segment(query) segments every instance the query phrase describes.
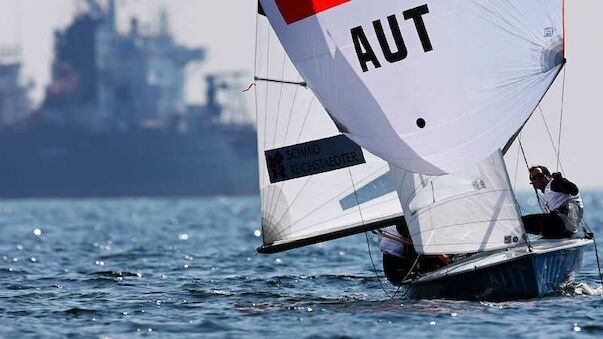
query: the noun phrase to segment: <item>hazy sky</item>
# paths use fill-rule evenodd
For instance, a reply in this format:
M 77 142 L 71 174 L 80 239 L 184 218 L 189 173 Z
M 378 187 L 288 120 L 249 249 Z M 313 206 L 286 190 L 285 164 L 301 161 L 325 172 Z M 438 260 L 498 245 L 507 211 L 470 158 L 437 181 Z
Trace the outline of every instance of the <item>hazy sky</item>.
M 603 188 L 603 181 L 598 173 L 603 167 L 603 161 L 599 147 L 603 144 L 603 113 L 601 108 L 603 69 L 600 65 L 603 57 L 603 40 L 600 19 L 603 12 L 603 0 L 568 0 L 566 4 L 566 55 L 568 62 L 566 69 L 563 111 L 563 127 L 561 135 L 561 160 L 566 176 L 583 188 Z M 142 23 L 149 22 L 156 16 L 158 9 L 164 7 L 170 15 L 173 32 L 177 40 L 188 46 L 205 46 L 209 48 L 208 62 L 203 65 L 200 71 L 232 70 L 245 70 L 251 83 L 254 59 L 255 23 L 256 0 L 119 0 L 119 27 L 125 30 L 130 17 L 135 14 L 140 18 Z M 49 78 L 53 29 L 66 26 L 71 20 L 74 12 L 85 0 L 0 0 L 0 47 L 19 43 L 25 65 L 25 77 L 36 82 L 36 99 L 40 98 Z M 538 109 L 521 135 L 530 165 L 543 164 L 556 170 L 556 157 Z M 561 109 L 561 91 L 563 79 L 561 75 L 543 102 L 542 109 L 556 144 L 559 134 L 559 121 Z M 520 155 L 518 164 L 517 189 L 529 189 L 525 163 Z M 512 148 L 506 157 L 512 184 L 515 180 L 517 148 Z M 188 96 L 194 99 L 198 90 Z
M 170 18 L 171 29 L 177 41 L 189 47 L 206 46 L 209 53 L 207 60 L 198 71 L 200 77 L 204 71 L 241 70 L 247 71 L 251 83 L 254 59 L 256 2 L 251 0 L 223 0 L 219 1 L 199 0 L 118 0 L 118 26 L 120 30 L 127 31 L 131 16 L 137 16 L 142 24 L 156 22 L 159 11 L 163 8 L 167 11 Z M 84 0 L 0 0 L 0 48 L 18 44 L 22 51 L 25 78 L 34 80 L 36 84 L 34 94 L 37 101 L 42 97 L 44 88 L 50 78 L 50 65 L 53 47 L 53 30 L 68 26 L 77 11 L 87 7 Z M 198 99 L 195 94 L 191 94 L 193 100 Z M 102 5 L 107 0 L 97 0 Z
M 597 0 L 565 0 L 566 47 L 565 92 L 563 99 L 563 127 L 561 131 L 561 163 L 565 169 L 564 174 L 582 188 L 603 188 L 603 180 L 599 172 L 603 167 L 603 160 L 600 147 L 603 146 L 603 110 L 601 104 L 603 96 L 603 87 L 600 82 L 603 77 L 603 69 L 600 65 L 603 53 L 603 39 L 601 35 L 603 30 L 600 26 L 603 1 Z M 539 110 L 536 110 L 523 132 L 524 146 L 530 165 L 541 164 L 547 166 L 552 170 L 556 170 L 556 158 Z M 543 101 L 541 107 L 556 144 L 559 134 L 559 124 L 561 108 L 561 91 L 564 77 L 562 73 Z M 525 164 L 521 157 L 519 164 L 518 186 L 529 190 Z M 515 160 L 517 156 L 517 148 L 508 151 L 506 159 L 512 183 L 514 178 Z

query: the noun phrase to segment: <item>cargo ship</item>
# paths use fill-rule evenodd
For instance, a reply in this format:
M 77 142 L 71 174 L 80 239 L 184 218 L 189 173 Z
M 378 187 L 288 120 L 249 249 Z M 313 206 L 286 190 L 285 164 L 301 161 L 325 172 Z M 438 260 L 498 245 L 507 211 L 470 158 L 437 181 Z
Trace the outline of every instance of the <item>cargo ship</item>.
M 33 108 L 28 98 L 28 86 L 20 83 L 21 63 L 11 51 L 0 52 L 0 198 L 41 197 L 185 196 L 244 195 L 257 194 L 257 163 L 255 130 L 242 105 L 232 105 L 241 95 L 241 72 L 206 74 L 198 80 L 204 82 L 206 100 L 203 105 L 186 104 L 184 97 L 187 65 L 205 62 L 207 49 L 180 46 L 170 34 L 167 14 L 161 13 L 158 24 L 151 28 L 140 25 L 137 18 L 132 18 L 128 32 L 119 32 L 116 27 L 116 1 L 110 0 L 102 4 L 92 0 L 86 0 L 87 9 L 77 14 L 66 28 L 55 32 L 52 79 L 39 106 Z

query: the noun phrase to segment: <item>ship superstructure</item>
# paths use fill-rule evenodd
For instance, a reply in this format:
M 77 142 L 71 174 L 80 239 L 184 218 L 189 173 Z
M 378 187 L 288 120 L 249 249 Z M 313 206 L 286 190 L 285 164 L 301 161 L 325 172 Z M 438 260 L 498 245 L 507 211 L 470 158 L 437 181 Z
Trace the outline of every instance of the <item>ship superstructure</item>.
M 18 83 L 20 63 L 0 64 L 0 104 L 13 100 L 10 107 L 0 106 L 0 153 L 0 197 L 53 196 L 162 196 L 233 194 L 256 194 L 257 169 L 256 160 L 255 131 L 249 119 L 243 119 L 245 106 L 228 106 L 236 87 L 237 96 L 241 96 L 240 72 L 207 74 L 197 80 L 205 80 L 206 104 L 187 104 L 184 96 L 188 65 L 205 62 L 207 49 L 183 47 L 175 41 L 169 31 L 169 18 L 165 12 L 160 14 L 158 23 L 151 27 L 140 24 L 138 18 L 132 18 L 127 32 L 119 32 L 116 24 L 117 4 L 115 0 L 101 2 L 86 0 L 87 10 L 79 13 L 67 28 L 55 32 L 51 82 L 46 89 L 44 100 L 37 109 L 29 110 L 25 87 Z M 25 101 L 21 102 L 14 93 L 21 93 Z
M 28 96 L 28 87 L 23 84 L 23 79 L 21 79 L 21 71 L 22 65 L 20 59 L 20 51 L 18 47 L 12 46 L 7 47 L 0 47 L 0 131 L 2 127 L 11 126 L 15 126 L 22 122 L 27 117 L 30 112 L 31 106 Z
M 178 45 L 170 34 L 167 14 L 162 13 L 158 28 L 151 32 L 142 32 L 137 18 L 131 18 L 129 31 L 123 35 L 116 28 L 116 9 L 115 0 L 109 1 L 108 9 L 104 10 L 94 0 L 88 0 L 91 10 L 79 15 L 69 28 L 55 33 L 55 58 L 52 68 L 53 80 L 47 91 L 46 99 L 42 108 L 53 121 L 64 124 L 72 124 L 95 131 L 117 129 L 128 130 L 146 127 L 168 128 L 186 115 L 186 106 L 184 100 L 185 68 L 189 63 L 205 61 L 206 50 L 202 48 L 188 48 Z

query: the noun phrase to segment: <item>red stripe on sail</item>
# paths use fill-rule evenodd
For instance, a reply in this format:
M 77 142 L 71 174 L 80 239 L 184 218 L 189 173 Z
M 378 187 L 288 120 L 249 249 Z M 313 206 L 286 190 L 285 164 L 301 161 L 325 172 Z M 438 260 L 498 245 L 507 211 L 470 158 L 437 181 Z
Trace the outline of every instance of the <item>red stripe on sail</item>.
M 565 52 L 566 38 L 565 19 L 565 0 L 563 0 L 562 3 L 562 23 L 563 35 L 562 39 L 563 49 L 563 57 L 565 60 Z
M 351 0 L 276 0 L 276 3 L 283 17 L 287 24 L 290 24 L 295 22 L 317 14 L 350 1 Z

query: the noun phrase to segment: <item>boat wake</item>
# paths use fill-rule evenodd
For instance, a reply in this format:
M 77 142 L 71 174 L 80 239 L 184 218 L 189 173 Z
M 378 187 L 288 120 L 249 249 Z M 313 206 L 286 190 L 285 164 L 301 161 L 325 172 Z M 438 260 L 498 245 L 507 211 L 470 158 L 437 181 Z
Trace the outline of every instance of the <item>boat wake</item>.
M 578 295 L 600 296 L 602 296 L 603 294 L 603 286 L 596 287 L 594 288 L 585 283 L 580 283 L 575 286 L 575 293 Z

